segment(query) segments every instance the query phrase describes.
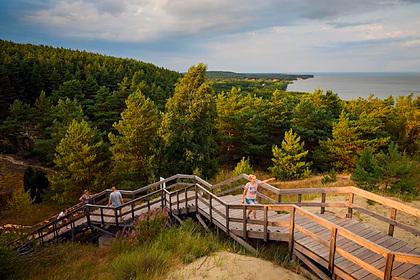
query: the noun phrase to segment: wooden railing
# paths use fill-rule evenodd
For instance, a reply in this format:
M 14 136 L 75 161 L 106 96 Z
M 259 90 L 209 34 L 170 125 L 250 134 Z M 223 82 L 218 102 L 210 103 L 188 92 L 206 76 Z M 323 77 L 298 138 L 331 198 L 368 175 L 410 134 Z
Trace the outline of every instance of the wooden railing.
M 363 214 L 370 216 L 388 224 L 388 235 L 393 236 L 395 227 L 398 227 L 417 236 L 420 236 L 420 230 L 409 225 L 403 223 L 396 220 L 397 215 L 397 211 L 399 211 L 416 218 L 420 218 L 420 209 L 415 208 L 394 200 L 380 196 L 353 186 L 339 187 L 309 188 L 287 189 L 279 189 L 269 184 L 260 181 L 257 196 L 262 199 L 270 203 L 284 203 L 285 196 L 295 196 L 297 200 L 285 202 L 295 204 L 304 207 L 320 207 L 320 213 L 324 214 L 326 207 L 337 208 L 348 208 L 347 217 L 352 218 L 354 210 L 358 211 Z M 388 217 L 383 216 L 357 204 L 356 197 L 360 197 L 374 202 L 380 204 L 389 209 L 389 213 Z M 214 185 L 210 188 L 214 189 L 222 188 L 235 182 L 240 182 L 249 178 L 245 173 Z M 225 195 L 244 188 L 244 183 L 229 189 L 225 189 L 218 194 Z M 327 195 L 341 195 L 345 197 L 345 201 L 333 201 L 327 202 Z M 320 196 L 321 201 L 304 201 L 305 195 L 313 195 Z
M 289 250 L 293 252 L 295 231 L 297 231 L 329 248 L 328 269 L 332 276 L 334 272 L 334 261 L 337 253 L 344 258 L 368 271 L 374 275 L 383 279 L 405 279 L 400 277 L 392 277 L 392 270 L 395 263 L 403 264 L 420 265 L 420 255 L 404 253 L 390 250 L 366 239 L 346 229 L 308 211 L 300 207 L 320 207 L 320 214 L 324 213 L 326 207 L 339 207 L 348 208 L 347 217 L 352 218 L 354 209 L 389 224 L 388 235 L 393 236 L 394 227 L 398 227 L 417 236 L 420 236 L 420 231 L 416 228 L 396 221 L 397 210 L 420 219 L 420 210 L 397 201 L 374 194 L 352 186 L 344 187 L 320 188 L 282 189 L 278 189 L 266 183 L 260 183 L 257 196 L 267 201 L 273 201 L 277 200 L 275 205 L 244 205 L 224 204 L 226 211 L 225 219 L 226 223 L 225 230 L 229 232 L 229 222 L 237 222 L 243 224 L 242 237 L 247 238 L 247 224 L 263 225 L 264 241 L 268 238 L 267 226 L 277 225 L 289 228 Z M 371 251 L 384 259 L 384 269 L 381 270 L 358 257 L 353 255 L 337 245 L 337 238 L 345 239 Z M 300 215 L 326 228 L 330 232 L 329 239 L 323 239 L 316 234 L 295 223 L 295 218 Z M 359 206 L 356 201 L 357 196 L 380 204 L 385 207 L 389 208 L 389 217 L 385 217 L 372 211 Z M 218 193 L 225 195 L 243 188 L 243 184 L 225 190 L 222 186 L 231 185 L 235 182 L 247 179 L 247 175 L 243 174 L 212 186 L 212 189 L 223 189 Z M 290 215 L 290 223 L 269 222 L 268 217 L 268 211 L 288 211 Z M 246 213 L 250 209 L 263 211 L 264 220 L 247 220 Z M 243 219 L 234 218 L 229 216 L 229 209 L 243 209 Z M 339 201 L 327 202 L 327 194 L 342 195 L 346 197 L 346 201 Z M 304 195 L 313 194 L 322 196 L 320 202 L 312 201 L 307 202 L 303 201 Z M 297 200 L 291 204 L 283 204 L 282 197 L 291 195 L 297 196 Z M 261 193 L 261 189 L 269 191 L 269 195 Z M 210 203 L 210 214 L 212 212 Z
M 42 244 L 47 236 L 55 238 L 59 235 L 61 228 L 69 226 L 73 230 L 82 219 L 86 219 L 87 224 L 91 223 L 93 217 L 99 217 L 99 223 L 103 225 L 107 219 L 117 226 L 121 225 L 125 222 L 124 218 L 134 219 L 138 211 L 145 209 L 149 210 L 156 204 L 166 208 L 173 214 L 179 214 L 183 211 L 187 214 L 191 212 L 206 214 L 210 222 L 232 236 L 230 227 L 230 223 L 242 223 L 242 235 L 243 239 L 248 239 L 248 225 L 262 225 L 263 239 L 268 241 L 270 232 L 267 227 L 272 226 L 285 227 L 288 231 L 288 239 L 289 249 L 292 254 L 296 250 L 295 246 L 300 246 L 296 239 L 296 234 L 300 233 L 318 242 L 329 249 L 329 256 L 327 262 L 328 271 L 333 275 L 335 267 L 334 261 L 337 254 L 382 279 L 403 279 L 396 277 L 392 277 L 392 269 L 395 263 L 408 263 L 414 265 L 420 265 L 420 255 L 392 251 L 368 240 L 301 207 L 320 207 L 322 214 L 326 207 L 343 207 L 348 208 L 348 216 L 352 217 L 352 211 L 362 209 L 355 202 L 355 195 L 374 201 L 392 209 L 392 218 L 383 217 L 375 212 L 372 216 L 388 223 L 390 227 L 388 233 L 392 236 L 391 227 L 397 226 L 415 234 L 419 234 L 418 230 L 395 221 L 396 211 L 400 211 L 420 218 L 420 210 L 354 187 L 290 189 L 278 189 L 266 183 L 260 183 L 258 197 L 276 203 L 251 205 L 227 203 L 211 191 L 240 180 L 245 180 L 249 177 L 244 174 L 215 185 L 211 185 L 197 176 L 178 174 L 133 191 L 120 191 L 127 201 L 119 207 L 111 207 L 101 204 L 107 202 L 110 190 L 106 190 L 95 195 L 91 204 L 73 207 L 66 216 L 55 220 L 31 233 L 31 240 L 39 240 Z M 369 250 L 383 258 L 385 264 L 383 271 L 340 247 L 336 240 L 347 240 Z M 320 236 L 296 222 L 297 217 L 303 217 L 326 229 L 329 234 Z M 269 212 L 284 213 L 290 215 L 289 221 L 273 221 L 269 219 Z M 248 219 L 246 212 L 250 209 L 263 212 L 263 219 Z M 327 194 L 342 195 L 346 196 L 346 201 L 326 202 Z M 321 202 L 303 200 L 305 194 L 316 194 L 321 195 Z M 286 195 L 297 195 L 297 201 L 292 203 L 284 203 L 281 198 Z M 242 210 L 242 219 L 231 215 L 232 210 Z M 230 189 L 221 191 L 225 194 L 233 190 L 239 190 L 238 185 Z M 270 194 L 263 194 L 262 191 L 268 191 Z M 208 213 L 201 206 L 208 208 Z

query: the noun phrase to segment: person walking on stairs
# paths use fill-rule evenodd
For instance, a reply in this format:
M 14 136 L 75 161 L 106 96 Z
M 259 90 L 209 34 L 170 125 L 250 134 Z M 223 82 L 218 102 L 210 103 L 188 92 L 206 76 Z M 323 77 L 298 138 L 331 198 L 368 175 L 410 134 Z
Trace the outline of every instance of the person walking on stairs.
M 246 203 L 248 205 L 253 205 L 257 204 L 257 199 L 256 201 L 258 184 L 256 181 L 256 176 L 251 174 L 250 176 L 249 174 L 249 182 L 245 186 L 244 191 L 242 197 L 242 204 Z M 247 218 L 249 218 L 250 214 L 253 213 L 253 218 L 256 219 L 256 210 L 250 209 L 247 214 Z
M 117 190 L 115 186 L 113 186 L 112 189 L 112 191 L 109 198 L 108 206 L 118 207 L 122 205 L 124 202 L 121 194 L 120 191 Z

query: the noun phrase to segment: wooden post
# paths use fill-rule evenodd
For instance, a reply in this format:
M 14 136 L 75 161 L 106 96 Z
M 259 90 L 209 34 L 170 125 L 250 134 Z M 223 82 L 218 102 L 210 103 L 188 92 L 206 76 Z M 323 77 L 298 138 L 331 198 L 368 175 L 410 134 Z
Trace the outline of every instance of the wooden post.
M 196 184 L 195 186 L 195 205 L 196 213 L 198 213 L 198 188 Z
M 160 184 L 161 194 L 161 208 L 163 209 L 166 204 L 166 196 L 164 190 L 164 184 Z M 165 179 L 162 177 L 159 178 L 160 182 L 161 181 Z
M 349 193 L 348 200 L 349 205 L 348 209 L 347 218 L 352 218 L 353 210 L 352 205 L 354 202 L 354 193 Z
M 389 218 L 393 220 L 396 220 L 397 210 L 394 208 L 390 208 L 389 211 Z M 394 232 L 394 225 L 390 224 L 389 225 L 388 234 L 389 236 L 393 236 Z
M 280 194 L 279 193 L 277 197 L 278 203 L 282 203 L 282 195 Z
M 302 198 L 302 194 L 300 193 L 298 194 L 298 198 L 297 205 L 300 206 L 301 206 Z
M 226 210 L 225 214 L 226 218 L 226 232 L 229 236 L 229 231 L 230 233 L 229 228 L 229 204 L 226 204 L 225 206 Z
M 185 203 L 186 213 L 188 213 L 188 207 L 187 192 L 187 188 L 185 188 Z
M 117 228 L 119 226 L 118 215 L 116 207 L 114 210 L 115 220 L 115 221 Z
M 91 222 L 90 217 L 90 207 L 88 207 L 84 206 L 86 207 L 85 210 L 87 222 L 87 223 L 90 227 Z
M 169 210 L 172 215 L 172 197 L 171 193 L 167 194 L 169 195 Z
M 244 239 L 247 239 L 247 215 L 246 210 L 247 207 L 244 203 L 243 208 L 243 235 Z
M 212 197 L 210 194 L 209 199 L 209 211 L 210 223 L 214 222 L 213 221 L 212 212 Z
M 161 184 L 161 195 L 160 193 L 161 201 L 161 207 L 163 210 L 165 201 L 164 198 L 164 192 Z
M 386 263 L 384 275 L 384 280 L 391 280 L 392 278 L 392 270 L 395 257 L 395 255 L 391 253 L 388 253 L 386 259 Z
M 290 211 L 290 218 L 289 235 L 289 252 L 291 257 L 293 255 L 294 243 L 294 237 L 295 219 L 295 214 L 296 210 L 293 206 Z
M 41 244 L 42 246 L 44 242 L 43 241 L 43 236 L 41 231 L 38 231 L 39 238 L 41 239 Z
M 132 217 L 133 223 L 135 218 L 134 207 L 135 205 L 133 201 L 131 204 L 131 209 Z
M 330 242 L 329 259 L 328 265 L 328 269 L 331 274 L 331 276 L 333 276 L 334 270 L 334 263 L 336 248 L 336 247 L 337 228 L 333 227 L 331 230 Z
M 180 212 L 179 207 L 179 191 L 176 191 L 177 201 L 177 213 L 178 211 L 177 215 L 179 215 L 179 210 Z
M 70 223 L 72 224 L 71 228 L 72 242 L 74 242 L 74 232 L 75 226 L 74 222 Z
M 101 224 L 103 227 L 104 223 L 104 219 L 103 208 L 100 208 L 101 220 Z
M 147 202 L 148 214 L 150 211 L 150 200 L 151 199 L 147 198 Z
M 321 203 L 325 203 L 326 201 L 326 193 L 322 193 L 321 198 Z M 321 206 L 321 209 L 320 214 L 324 214 L 325 212 L 325 206 Z
M 268 207 L 266 206 L 264 206 L 264 241 L 267 241 L 268 239 Z
M 58 232 L 56 228 L 56 223 L 54 223 L 53 226 L 53 232 L 54 240 L 57 241 Z

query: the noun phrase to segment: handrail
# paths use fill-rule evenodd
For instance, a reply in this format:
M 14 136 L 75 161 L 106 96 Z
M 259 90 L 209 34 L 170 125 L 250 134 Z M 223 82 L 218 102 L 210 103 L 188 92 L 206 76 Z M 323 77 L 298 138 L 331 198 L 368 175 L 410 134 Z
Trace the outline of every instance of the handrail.
M 246 223 L 264 225 L 264 240 L 268 238 L 268 225 L 274 225 L 268 221 L 268 211 L 277 211 L 286 210 L 290 211 L 289 238 L 289 246 L 293 249 L 296 215 L 301 215 L 332 232 L 328 242 L 321 242 L 330 246 L 329 271 L 333 269 L 335 252 L 352 262 L 357 264 L 379 277 L 384 273 L 384 279 L 390 279 L 393 263 L 397 262 L 415 264 L 420 264 L 420 255 L 403 253 L 390 250 L 358 235 L 299 206 L 321 206 L 321 210 L 326 207 L 345 207 L 357 209 L 354 199 L 355 195 L 370 199 L 391 208 L 395 220 L 395 211 L 399 210 L 420 218 L 420 210 L 360 189 L 352 186 L 328 188 L 286 189 L 278 189 L 267 183 L 259 181 L 261 186 L 277 195 L 298 195 L 298 203 L 294 203 L 245 205 L 241 204 L 227 203 L 211 191 L 218 187 L 243 179 L 247 180 L 248 176 L 243 174 L 214 185 L 209 183 L 197 176 L 193 175 L 176 174 L 168 178 L 153 183 L 133 191 L 120 191 L 125 195 L 132 195 L 132 199 L 117 207 L 113 207 L 99 204 L 74 205 L 72 210 L 64 217 L 57 219 L 37 229 L 27 236 L 33 236 L 35 240 L 42 238 L 54 231 L 54 238 L 57 231 L 68 224 L 72 224 L 76 221 L 86 216 L 89 222 L 90 210 L 80 213 L 83 207 L 87 209 L 101 209 L 102 220 L 104 215 L 102 209 L 114 210 L 115 215 L 109 215 L 105 217 L 115 217 L 115 221 L 118 227 L 119 219 L 130 213 L 134 216 L 134 212 L 145 207 L 145 204 L 134 207 L 136 202 L 146 199 L 148 209 L 153 204 L 161 202 L 163 207 L 167 205 L 168 194 L 170 209 L 172 205 L 171 198 L 176 194 L 178 212 L 180 208 L 180 201 L 185 202 L 185 206 L 188 213 L 188 201 L 196 199 L 195 208 L 202 207 L 197 204 L 198 197 L 205 195 L 208 199 L 210 221 L 213 222 L 213 212 L 226 218 L 226 232 L 229 233 L 229 221 L 243 221 L 244 231 L 244 237 L 246 237 Z M 341 236 L 385 258 L 386 266 L 383 272 L 370 264 L 355 256 L 336 245 L 336 236 Z M 326 193 L 341 194 L 346 194 L 350 196 L 347 202 L 335 202 L 325 203 Z M 245 219 L 246 210 L 254 208 L 264 212 L 264 220 L 249 220 Z M 322 194 L 322 202 L 302 202 L 302 195 L 310 193 L 317 193 Z M 160 188 L 149 193 L 136 197 L 139 194 L 177 179 L 189 179 L 195 183 L 177 182 L 165 188 Z M 230 209 L 243 209 L 244 219 L 230 217 Z M 315 236 L 300 226 L 296 224 L 296 230 L 316 240 Z M 225 209 L 225 213 L 214 207 L 212 203 L 213 200 L 219 202 Z M 110 193 L 108 189 L 94 195 L 95 199 Z M 187 197 L 187 191 L 195 188 L 195 197 Z M 42 231 L 53 224 L 53 230 L 46 233 Z M 132 208 L 123 213 L 122 209 L 128 205 Z M 390 222 L 390 226 L 398 226 L 398 221 Z M 181 185 L 183 188 L 171 191 L 170 189 Z M 152 199 L 152 203 L 150 198 L 161 193 L 160 198 Z M 180 196 L 181 192 L 185 194 L 185 200 Z M 71 222 L 61 223 L 67 218 Z M 262 196 L 269 197 L 262 193 L 258 193 Z M 80 216 L 73 216 L 79 212 Z

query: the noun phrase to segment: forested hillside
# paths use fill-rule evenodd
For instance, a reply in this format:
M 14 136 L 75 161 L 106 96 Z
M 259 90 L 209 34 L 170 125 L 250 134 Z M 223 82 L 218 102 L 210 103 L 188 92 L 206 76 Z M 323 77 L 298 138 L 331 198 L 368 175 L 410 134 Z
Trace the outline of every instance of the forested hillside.
M 79 101 L 93 100 L 100 87 L 104 90 L 124 96 L 126 88 L 131 88 L 134 84 L 142 89 L 159 104 L 164 105 L 165 100 L 172 94 L 174 86 L 179 74 L 151 64 L 129 59 L 118 58 L 80 51 L 71 50 L 46 46 L 37 46 L 29 44 L 21 44 L 0 40 L 0 118 L 4 118 L 10 104 L 16 99 L 32 105 L 43 90 L 56 101 L 61 98 L 79 98 Z
M 239 167 L 253 165 L 256 169 L 268 170 L 278 179 L 287 180 L 305 177 L 312 173 L 341 171 L 354 172 L 353 178 L 359 185 L 372 190 L 390 191 L 404 195 L 416 196 L 419 190 L 420 126 L 420 98 L 412 96 L 382 99 L 371 97 L 348 101 L 341 100 L 334 92 L 294 93 L 286 92 L 278 85 L 242 88 L 243 80 L 230 80 L 232 87 L 221 89 L 218 83 L 206 77 L 206 66 L 202 64 L 192 67 L 184 75 L 135 60 L 109 57 L 90 53 L 41 46 L 23 45 L 1 41 L 0 87 L 2 112 L 0 148 L 2 153 L 15 153 L 39 160 L 55 169 L 57 173 L 49 176 L 53 197 L 61 201 L 72 201 L 86 188 L 97 191 L 116 183 L 120 188 L 136 188 L 161 176 L 168 176 L 177 173 L 193 173 L 208 178 L 227 168 L 232 169 L 239 161 Z

